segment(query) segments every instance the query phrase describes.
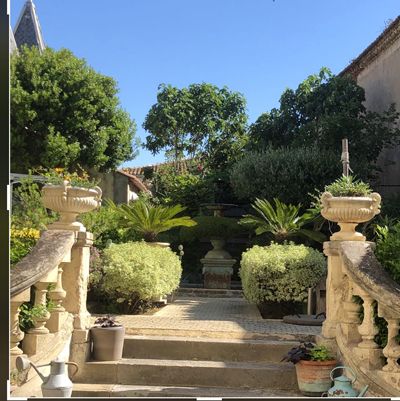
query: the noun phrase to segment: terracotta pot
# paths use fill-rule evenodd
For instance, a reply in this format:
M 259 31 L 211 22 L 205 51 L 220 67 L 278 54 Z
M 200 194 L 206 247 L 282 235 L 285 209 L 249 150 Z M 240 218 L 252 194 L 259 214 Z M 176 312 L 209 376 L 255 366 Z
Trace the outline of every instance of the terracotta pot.
M 321 202 L 323 206 L 321 211 L 321 215 L 330 221 L 337 222 L 341 229 L 342 230 L 332 235 L 330 240 L 365 240 L 365 237 L 360 233 L 355 231 L 356 226 L 360 223 L 366 222 L 372 219 L 375 215 L 380 213 L 381 196 L 377 193 L 372 193 L 371 195 L 363 197 L 334 197 L 330 192 L 324 192 L 321 197 Z
M 320 396 L 332 386 L 332 382 L 330 376 L 330 372 L 337 364 L 337 360 L 325 361 L 312 361 L 302 360 L 295 364 L 296 371 L 299 390 L 306 396 Z
M 102 192 L 99 187 L 90 188 L 72 187 L 68 181 L 64 181 L 63 185 L 45 185 L 42 189 L 42 198 L 44 206 L 47 208 L 60 213 L 60 220 L 52 224 L 47 228 L 52 229 L 61 229 L 77 231 L 86 231 L 85 227 L 81 223 L 76 221 L 77 216 L 82 213 L 88 212 L 100 206 Z
M 125 330 L 124 326 L 119 326 L 115 327 L 92 327 L 90 331 L 91 331 L 91 335 L 93 344 L 93 359 L 101 361 L 117 361 L 122 358 Z

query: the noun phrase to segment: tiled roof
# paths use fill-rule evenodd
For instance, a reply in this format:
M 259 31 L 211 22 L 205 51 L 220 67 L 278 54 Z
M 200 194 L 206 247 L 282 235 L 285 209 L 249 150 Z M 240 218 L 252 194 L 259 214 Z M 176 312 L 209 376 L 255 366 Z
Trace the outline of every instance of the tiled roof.
M 141 180 L 137 177 L 126 172 L 121 170 L 117 170 L 118 173 L 123 175 L 127 177 L 132 184 L 134 186 L 140 191 L 149 193 L 150 192 L 149 190 Z
M 380 54 L 391 46 L 395 42 L 400 39 L 400 14 L 396 19 L 391 22 L 389 26 L 354 60 L 344 69 L 338 75 L 344 75 L 348 74 L 356 78 L 361 72 L 365 68 L 373 62 Z
M 14 35 L 16 43 L 18 48 L 23 45 L 34 46 L 38 47 L 40 51 L 44 51 L 45 47 L 38 18 L 36 13 L 35 6 L 32 0 L 27 0 L 24 5 L 21 12 L 17 23 L 14 29 Z
M 184 159 L 178 161 L 168 162 L 151 165 L 136 167 L 128 167 L 121 169 L 123 171 L 133 175 L 140 176 L 144 176 L 146 170 L 148 171 L 152 171 L 153 173 L 157 172 L 162 168 L 168 166 L 175 166 L 179 173 L 184 173 L 188 171 L 191 163 L 194 159 Z

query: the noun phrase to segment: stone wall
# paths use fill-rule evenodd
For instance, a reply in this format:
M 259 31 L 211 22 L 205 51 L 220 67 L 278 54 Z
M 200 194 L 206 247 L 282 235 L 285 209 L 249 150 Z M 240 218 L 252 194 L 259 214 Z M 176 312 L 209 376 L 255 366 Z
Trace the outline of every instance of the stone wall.
M 400 110 L 400 38 L 392 42 L 391 46 L 382 51 L 377 58 L 365 67 L 357 76 L 357 83 L 365 89 L 366 100 L 365 105 L 367 109 L 372 111 L 381 112 L 387 109 L 391 103 L 396 103 L 397 110 Z M 384 195 L 395 193 L 400 193 L 400 145 L 395 148 L 389 149 L 383 151 L 379 158 L 378 163 L 384 172 L 380 176 L 381 185 L 378 189 L 381 194 Z

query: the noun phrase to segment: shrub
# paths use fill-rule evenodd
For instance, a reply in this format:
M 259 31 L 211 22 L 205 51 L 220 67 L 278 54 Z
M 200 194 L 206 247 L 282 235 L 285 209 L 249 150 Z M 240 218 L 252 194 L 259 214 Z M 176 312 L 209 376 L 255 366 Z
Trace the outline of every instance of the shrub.
M 233 166 L 230 177 L 232 186 L 236 195 L 241 199 L 252 201 L 256 198 L 264 198 L 271 201 L 275 198 L 279 198 L 281 202 L 295 204 L 301 203 L 307 207 L 312 199 L 307 194 L 313 192 L 315 188 L 322 188 L 340 175 L 341 170 L 340 155 L 314 148 L 300 148 L 269 148 L 262 152 L 252 152 L 245 154 L 243 158 Z
M 390 228 L 386 226 L 377 226 L 377 240 L 375 254 L 377 258 L 382 265 L 388 272 L 395 281 L 400 284 L 400 220 Z
M 238 224 L 238 219 L 219 216 L 198 216 L 192 219 L 198 224 L 192 227 L 183 227 L 180 231 L 180 240 L 184 242 L 190 242 L 203 239 L 229 239 L 241 235 L 246 234 L 247 230 Z
M 280 245 L 273 242 L 270 246 L 266 247 L 255 246 L 242 254 L 240 274 L 242 282 L 243 290 L 245 296 L 250 302 L 259 304 L 266 301 L 272 301 L 279 302 L 288 301 L 303 302 L 307 297 L 308 287 L 314 287 L 326 272 L 326 260 L 322 253 L 314 249 L 301 245 L 295 245 L 292 243 L 287 243 Z
M 122 228 L 119 223 L 119 216 L 117 210 L 113 207 L 105 205 L 97 209 L 80 215 L 79 219 L 84 225 L 88 231 L 94 233 L 94 244 L 98 249 L 103 249 L 110 243 L 120 243 L 130 241 L 141 240 L 142 236 L 132 230 Z
M 10 236 L 10 261 L 11 265 L 15 264 L 28 254 L 34 246 L 38 240 L 40 236 L 39 230 L 28 228 L 18 229 L 14 227 L 11 227 Z
M 106 294 L 113 298 L 119 303 L 124 303 L 129 305 L 133 308 L 138 301 L 143 300 L 150 300 L 156 297 L 168 294 L 175 290 L 179 285 L 182 270 L 180 261 L 178 256 L 169 249 L 151 246 L 143 242 L 131 242 L 122 244 L 113 244 L 103 251 L 104 269 L 105 274 L 103 284 L 103 288 Z

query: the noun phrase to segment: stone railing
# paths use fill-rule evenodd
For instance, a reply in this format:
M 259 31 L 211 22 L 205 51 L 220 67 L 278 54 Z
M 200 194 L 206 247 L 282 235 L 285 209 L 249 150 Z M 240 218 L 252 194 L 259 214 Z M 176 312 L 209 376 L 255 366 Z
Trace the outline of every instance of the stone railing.
M 20 387 L 13 389 L 12 396 L 40 396 L 40 382 L 33 369 L 21 377 L 20 372 L 16 372 L 15 361 L 17 357 L 24 354 L 34 363 L 48 363 L 57 357 L 61 357 L 65 360 L 74 360 L 81 363 L 86 359 L 89 346 L 88 336 L 90 325 L 90 315 L 86 308 L 87 286 L 89 274 L 90 247 L 93 242 L 93 236 L 79 223 L 73 222 L 80 211 L 76 206 L 70 207 L 71 202 L 77 199 L 76 194 L 69 196 L 69 187 L 65 184 L 60 190 L 60 205 L 57 210 L 61 215 L 60 223 L 53 224 L 48 231 L 43 232 L 38 242 L 30 253 L 12 268 L 10 272 L 10 376 L 17 375 Z M 33 317 L 33 326 L 24 334 L 19 328 L 20 306 L 30 300 L 37 312 Z M 82 202 L 86 202 L 86 211 L 90 210 L 85 190 L 81 190 Z M 65 202 L 68 215 L 74 215 L 67 220 L 62 212 Z M 48 310 L 48 300 L 52 301 L 52 307 Z M 99 196 L 96 202 L 100 205 Z
M 328 257 L 327 298 L 327 317 L 322 328 L 322 335 L 318 342 L 326 345 L 337 352 L 341 362 L 356 371 L 358 377 L 356 388 L 369 384 L 368 396 L 400 396 L 400 366 L 398 362 L 400 358 L 399 332 L 400 326 L 400 285 L 395 282 L 382 267 L 374 255 L 374 243 L 366 242 L 364 237 L 355 231 L 354 220 L 350 220 L 354 226 L 352 235 L 348 228 L 342 237 L 342 230 L 331 237 L 331 241 L 324 243 L 324 252 Z M 387 321 L 387 344 L 382 350 L 374 339 L 379 331 L 375 321 L 377 315 Z M 356 300 L 355 296 L 361 298 L 362 306 Z M 347 240 L 351 236 L 356 240 Z M 341 222 L 342 226 L 347 223 Z

